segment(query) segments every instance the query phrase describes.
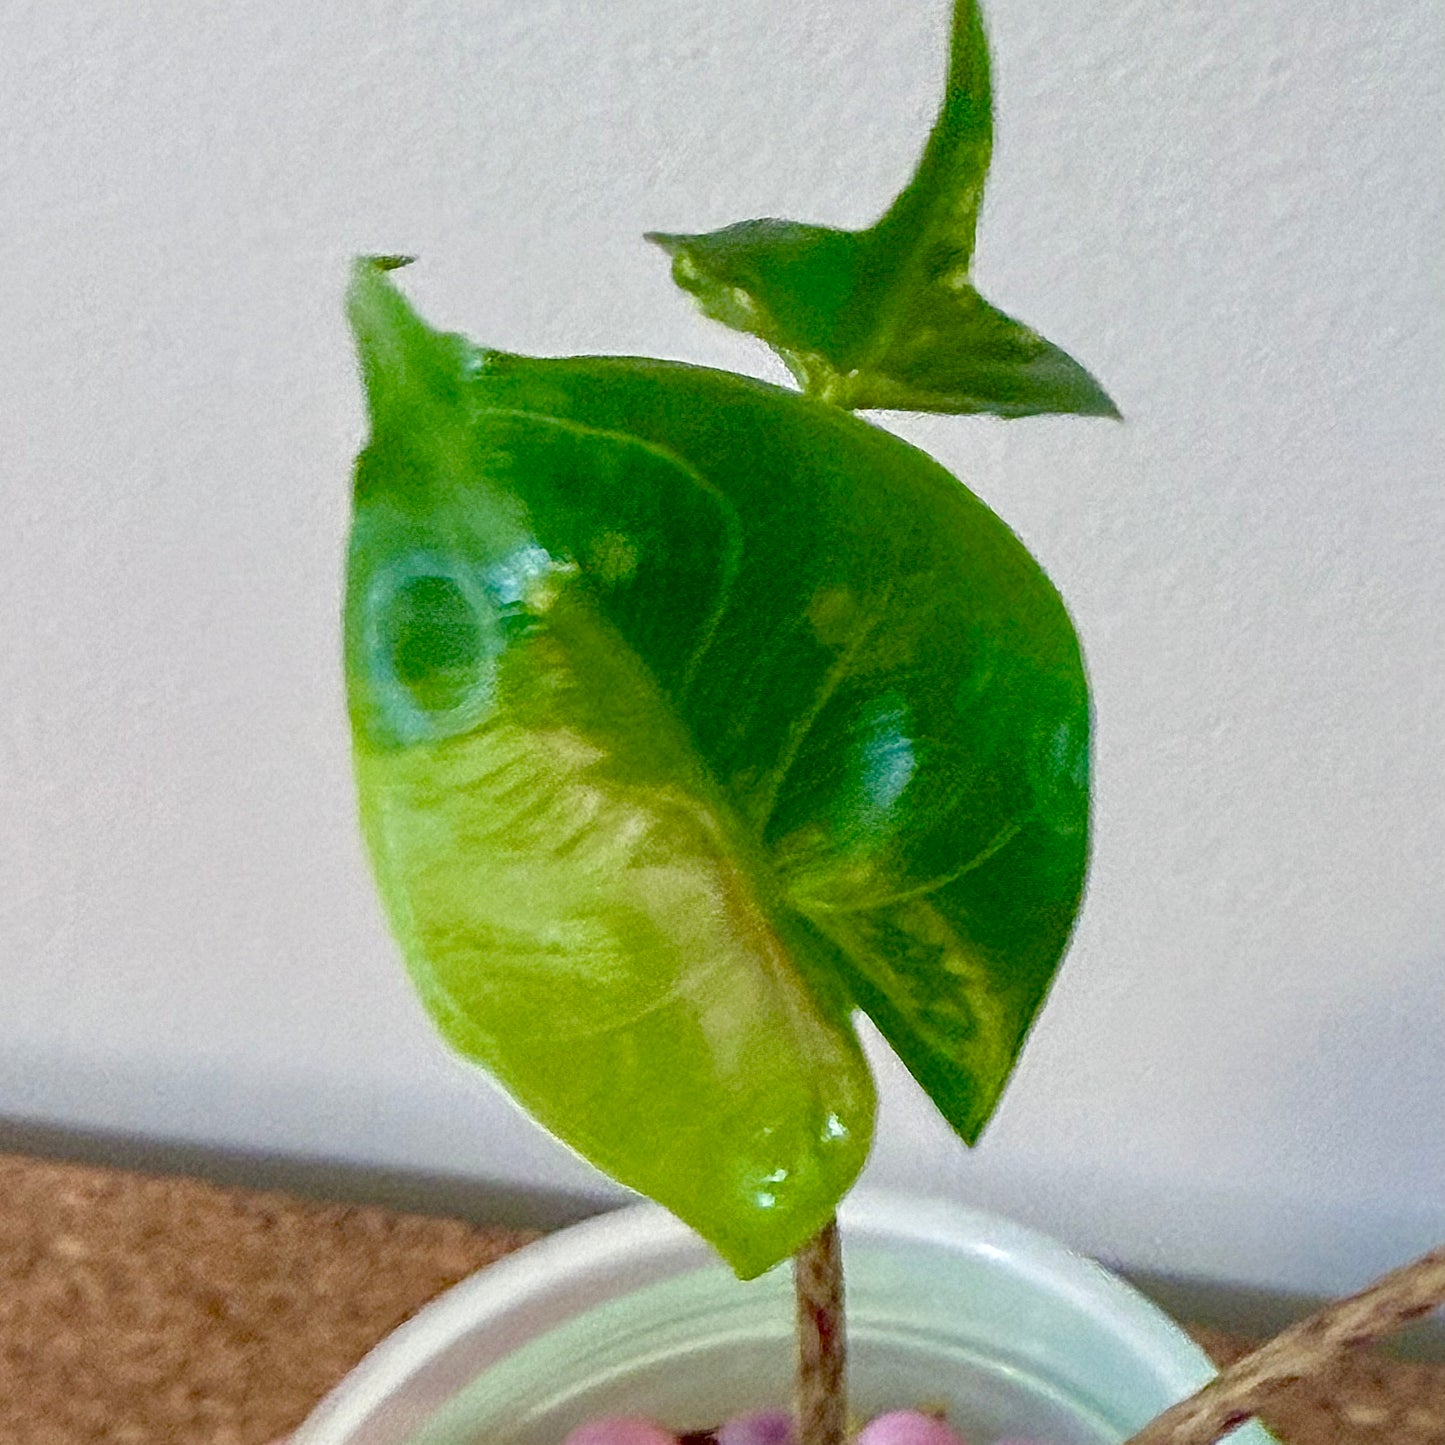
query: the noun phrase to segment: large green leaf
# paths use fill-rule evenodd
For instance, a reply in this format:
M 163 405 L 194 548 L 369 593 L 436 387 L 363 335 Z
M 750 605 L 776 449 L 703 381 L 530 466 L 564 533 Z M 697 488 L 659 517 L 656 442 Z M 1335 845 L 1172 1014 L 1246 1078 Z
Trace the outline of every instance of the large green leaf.
M 976 0 L 956 0 L 945 98 L 914 177 L 882 218 L 869 229 L 851 231 L 776 219 L 748 221 L 699 235 L 648 234 L 673 257 L 673 277 L 712 318 L 759 337 L 777 350 L 804 388 L 842 407 L 904 409 L 956 413 L 989 412 L 1011 417 L 1056 412 L 1117 416 L 1115 405 L 1091 375 L 1063 350 L 984 300 L 969 280 L 977 223 L 992 146 L 991 95 L 987 44 Z
M 346 617 L 347 676 L 365 833 L 391 921 L 422 997 L 450 1042 L 489 1069 L 540 1122 L 608 1173 L 674 1209 L 746 1275 L 775 1264 L 824 1223 L 863 1163 L 871 1137 L 874 1092 L 849 1016 L 865 1008 L 961 1135 L 972 1141 L 991 1113 L 1059 959 L 1079 901 L 1087 842 L 1088 701 L 1077 642 L 1058 595 L 1012 533 L 948 473 L 904 442 L 821 402 L 722 372 L 630 358 L 531 359 L 484 350 L 426 327 L 375 264 L 360 264 L 350 299 L 371 405 L 371 437 L 358 463 Z

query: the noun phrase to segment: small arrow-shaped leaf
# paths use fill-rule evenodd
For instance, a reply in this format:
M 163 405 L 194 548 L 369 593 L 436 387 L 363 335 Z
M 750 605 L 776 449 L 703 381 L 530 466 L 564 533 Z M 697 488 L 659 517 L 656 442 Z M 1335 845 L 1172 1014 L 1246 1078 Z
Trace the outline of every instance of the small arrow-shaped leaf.
M 991 97 L 987 44 L 976 0 L 955 0 L 946 96 L 914 176 L 883 217 L 867 230 L 850 231 L 775 219 L 748 221 L 699 235 L 649 234 L 673 257 L 673 277 L 711 317 L 762 339 L 777 351 L 807 391 L 847 409 L 885 408 L 1017 416 L 1055 412 L 1118 416 L 1117 408 L 1092 376 L 1064 351 L 982 299 L 969 279 L 976 228 L 992 146 Z
M 1079 901 L 1087 843 L 1088 697 L 1075 635 L 1058 595 L 1012 533 L 949 474 L 911 446 L 827 404 L 722 372 L 631 358 L 532 359 L 486 351 L 424 325 L 375 263 L 360 263 L 350 297 L 370 403 L 371 435 L 357 467 L 346 603 L 346 671 L 364 829 L 388 914 L 423 1000 L 453 1046 L 488 1068 L 539 1121 L 601 1168 L 673 1209 L 747 1275 L 779 1262 L 822 1226 L 862 1166 L 871 1138 L 874 1090 L 849 1015 L 866 1009 L 960 1134 L 974 1140 L 992 1111 L 1059 960 Z

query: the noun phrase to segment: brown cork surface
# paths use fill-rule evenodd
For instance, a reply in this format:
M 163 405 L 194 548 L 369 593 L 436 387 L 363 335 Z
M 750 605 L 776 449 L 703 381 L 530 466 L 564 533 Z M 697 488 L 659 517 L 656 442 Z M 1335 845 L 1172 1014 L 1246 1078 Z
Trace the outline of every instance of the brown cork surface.
M 7 1445 L 82 1445 L 82 1441 L 150 1445 L 261 1445 L 300 1423 L 319 1398 L 379 1339 L 440 1291 L 526 1241 L 527 1235 L 366 1207 L 330 1206 L 279 1194 L 229 1189 L 195 1181 L 0 1156 L 0 1441 Z
M 526 1241 L 526 1234 L 373 1208 L 322 1204 L 286 1195 L 222 1188 L 207 1183 L 0 1155 L 0 1441 L 5 1445 L 86 1445 L 91 1442 L 179 1445 L 262 1445 L 297 1425 L 320 1396 L 383 1335 L 446 1287 Z M 1367 1353 L 1321 1384 L 1295 1386 L 1280 1402 L 1271 1422 L 1288 1445 L 1445 1445 L 1445 1366 L 1403 1363 Z M 1200 1331 L 1207 1348 L 1223 1361 L 1241 1351 L 1248 1342 Z

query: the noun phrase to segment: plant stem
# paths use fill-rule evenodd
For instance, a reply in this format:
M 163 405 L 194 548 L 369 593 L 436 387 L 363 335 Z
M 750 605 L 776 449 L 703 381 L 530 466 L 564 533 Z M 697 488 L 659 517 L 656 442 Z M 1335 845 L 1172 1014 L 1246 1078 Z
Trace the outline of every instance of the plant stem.
M 797 1425 L 797 1445 L 843 1445 L 846 1427 L 846 1354 L 842 1254 L 835 1217 L 795 1254 L 793 1263 L 796 1304 L 797 1361 L 795 1410 Z
M 1290 1327 L 1229 1367 L 1193 1396 L 1167 1410 L 1125 1443 L 1129 1445 L 1209 1445 L 1257 1414 L 1276 1391 L 1326 1370 L 1349 1350 L 1374 1342 L 1445 1303 L 1445 1250 L 1445 1245 L 1386 1275 L 1361 1292 L 1334 1303 Z

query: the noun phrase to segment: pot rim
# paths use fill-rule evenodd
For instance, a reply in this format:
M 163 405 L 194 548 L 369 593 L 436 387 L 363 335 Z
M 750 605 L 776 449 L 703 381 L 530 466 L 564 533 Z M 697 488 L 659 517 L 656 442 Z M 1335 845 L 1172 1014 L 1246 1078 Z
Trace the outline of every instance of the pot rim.
M 536 1337 L 584 1311 L 717 1260 L 715 1252 L 688 1227 L 657 1204 L 640 1201 L 553 1233 L 475 1272 L 437 1297 L 377 1344 L 323 1400 L 291 1440 L 293 1445 L 346 1445 L 410 1381 L 422 1373 L 455 1373 L 457 1388 Z M 853 1191 L 837 1212 L 845 1243 L 914 1244 L 947 1252 L 1005 1259 L 1020 1278 L 1084 1311 L 1106 1315 L 1163 1385 L 1182 1398 L 1206 1383 L 1216 1373 L 1206 1354 L 1168 1316 L 1108 1269 L 1028 1226 L 944 1198 L 916 1196 L 864 1187 Z

